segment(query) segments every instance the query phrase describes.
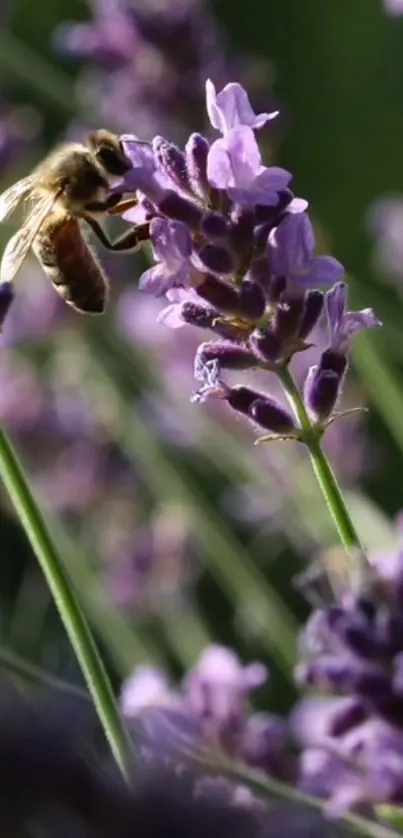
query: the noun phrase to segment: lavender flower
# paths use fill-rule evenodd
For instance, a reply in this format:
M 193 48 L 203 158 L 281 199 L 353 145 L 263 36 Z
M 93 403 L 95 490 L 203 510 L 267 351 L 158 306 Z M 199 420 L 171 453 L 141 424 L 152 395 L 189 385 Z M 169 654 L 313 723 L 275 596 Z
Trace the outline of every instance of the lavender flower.
M 275 776 L 290 777 L 294 770 L 294 762 L 288 749 L 287 727 L 285 722 L 271 714 L 250 714 L 248 696 L 267 680 L 268 674 L 265 666 L 257 662 L 243 666 L 235 653 L 230 649 L 214 644 L 204 650 L 194 668 L 186 675 L 179 688 L 174 690 L 162 672 L 148 667 L 138 667 L 124 685 L 121 700 L 122 711 L 133 725 L 134 736 L 139 736 L 143 751 L 148 758 L 163 753 L 165 758 L 184 763 L 191 752 L 200 747 L 223 750 L 229 756 L 243 760 L 247 764 L 259 767 Z
M 314 256 L 315 240 L 313 228 L 307 213 L 303 213 L 286 215 L 279 225 L 270 232 L 268 244 L 270 262 L 272 271 L 275 275 L 286 277 L 290 285 L 300 286 L 310 288 L 320 285 L 329 285 L 339 280 L 343 273 L 343 267 L 337 260 L 329 256 Z
M 347 809 L 365 804 L 371 806 L 384 802 L 401 804 L 403 800 L 403 734 L 401 709 L 403 642 L 403 623 L 401 615 L 403 568 L 403 555 L 400 545 L 393 554 L 370 554 L 365 580 L 361 588 L 354 592 L 346 588 L 335 605 L 313 614 L 306 629 L 303 644 L 305 663 L 298 668 L 299 681 L 338 698 L 306 699 L 294 714 L 293 728 L 303 747 L 301 766 L 303 787 L 328 798 L 330 814 L 338 815 Z
M 318 365 L 310 368 L 304 386 L 304 397 L 308 410 L 314 421 L 323 422 L 330 416 L 336 405 L 340 395 L 343 384 L 348 362 L 348 356 L 351 340 L 356 333 L 363 329 L 380 327 L 381 323 L 375 316 L 371 308 L 356 312 L 346 312 L 347 296 L 347 286 L 340 282 L 335 285 L 326 295 L 326 304 L 329 333 L 329 346 L 322 354 Z
M 304 200 L 295 198 L 289 187 L 292 174 L 278 167 L 264 167 L 255 132 L 276 115 L 267 113 L 255 115 L 245 90 L 238 84 L 228 84 L 218 94 L 211 80 L 206 83 L 207 111 L 213 126 L 223 134 L 210 145 L 200 134 L 191 137 L 184 152 L 158 136 L 146 153 L 128 136 L 124 136 L 125 152 L 135 165 L 118 188 L 137 192 L 140 203 L 145 201 L 156 263 L 141 278 L 140 287 L 167 296 L 171 304 L 160 314 L 160 320 L 174 329 L 186 324 L 209 330 L 221 339 L 200 345 L 195 361 L 195 375 L 203 384 L 193 400 L 204 401 L 211 396 L 222 400 L 260 426 L 283 438 L 304 439 L 305 432 L 288 412 L 272 396 L 246 387 L 230 387 L 223 380 L 220 371 L 264 369 L 280 374 L 296 354 L 305 351 L 325 305 L 329 330 L 329 344 L 305 379 L 304 395 L 307 411 L 319 436 L 335 417 L 335 408 L 340 398 L 346 372 L 351 338 L 361 329 L 380 326 L 371 309 L 347 313 L 347 286 L 339 281 L 344 267 L 331 256 L 315 255 L 315 238 Z M 324 295 L 317 285 L 332 286 Z M 126 219 L 136 221 L 137 208 Z
M 227 84 L 218 95 L 212 81 L 208 80 L 206 84 L 206 102 L 207 112 L 212 126 L 224 135 L 239 126 L 248 126 L 253 129 L 262 128 L 267 122 L 278 115 L 278 111 L 255 115 L 246 92 L 240 84 L 236 83 Z

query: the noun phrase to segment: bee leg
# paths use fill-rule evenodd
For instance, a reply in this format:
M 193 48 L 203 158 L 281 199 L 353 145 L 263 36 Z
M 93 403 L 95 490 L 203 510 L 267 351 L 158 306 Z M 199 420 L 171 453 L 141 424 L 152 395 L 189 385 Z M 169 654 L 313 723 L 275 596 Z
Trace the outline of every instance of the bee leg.
M 108 215 L 121 215 L 125 212 L 138 204 L 138 198 L 127 198 L 123 199 L 116 203 L 114 202 L 108 209 Z M 117 196 L 110 196 L 111 198 Z
M 95 201 L 87 203 L 85 206 L 86 211 L 90 213 L 93 212 L 97 212 L 102 213 L 107 212 L 113 209 L 121 203 L 122 199 L 122 194 L 120 193 L 110 195 L 105 201 Z
M 90 217 L 85 217 L 86 221 L 105 248 L 114 252 L 122 252 L 134 250 L 143 243 L 147 242 L 150 237 L 149 222 L 132 227 L 115 240 L 111 241 L 97 221 Z

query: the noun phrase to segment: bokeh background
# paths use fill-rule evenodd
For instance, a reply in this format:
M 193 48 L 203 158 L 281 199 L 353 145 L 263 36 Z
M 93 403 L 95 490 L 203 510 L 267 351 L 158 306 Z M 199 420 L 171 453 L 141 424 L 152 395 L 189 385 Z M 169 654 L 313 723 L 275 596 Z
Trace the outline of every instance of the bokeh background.
M 18 281 L 16 299 L 0 339 L 0 415 L 18 450 L 116 684 L 142 662 L 160 666 L 178 680 L 211 641 L 233 647 L 245 661 L 260 660 L 269 665 L 272 679 L 256 695 L 256 706 L 285 713 L 292 701 L 298 625 L 309 609 L 294 578 L 337 540 L 305 455 L 293 444 L 254 448 L 254 429 L 230 416 L 226 407 L 191 405 L 193 356 L 199 335 L 187 328 L 176 333 L 157 323 L 160 302 L 136 291 L 147 253 L 132 257 L 100 255 L 111 276 L 111 302 L 107 316 L 93 321 L 66 309 L 33 261 L 26 264 Z M 344 406 L 363 405 L 369 411 L 340 422 L 328 433 L 327 450 L 345 488 L 358 528 L 370 548 L 387 549 L 394 541 L 394 519 L 403 506 L 403 3 L 374 0 L 282 0 L 222 0 L 211 6 L 203 0 L 41 0 L 40 6 L 27 0 L 2 0 L 0 11 L 0 189 L 26 175 L 56 141 L 84 136 L 87 128 L 101 126 L 149 139 L 157 132 L 182 144 L 192 131 L 205 129 L 204 80 L 210 75 L 218 86 L 234 79 L 246 85 L 257 111 L 280 107 L 280 120 L 264 135 L 267 157 L 295 173 L 295 192 L 310 200 L 320 244 L 346 265 L 354 307 L 374 306 L 385 328 L 357 339 Z M 35 667 L 80 686 L 81 677 L 43 578 L 4 492 L 0 511 L 0 668 L 11 669 L 22 684 L 35 683 Z M 0 250 L 17 226 L 14 218 L 0 230 Z M 299 359 L 301 376 L 313 356 Z

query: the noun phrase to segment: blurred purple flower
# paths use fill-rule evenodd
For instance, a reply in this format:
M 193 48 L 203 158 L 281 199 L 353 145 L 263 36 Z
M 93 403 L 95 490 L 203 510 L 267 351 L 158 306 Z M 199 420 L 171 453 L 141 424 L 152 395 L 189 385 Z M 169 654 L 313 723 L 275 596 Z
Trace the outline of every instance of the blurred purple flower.
M 200 125 L 203 117 L 201 110 L 204 80 L 209 76 L 221 83 L 234 71 L 254 78 L 258 84 L 263 73 L 255 71 L 255 62 L 230 55 L 224 36 L 201 0 L 181 0 L 174 3 L 164 2 L 150 3 L 146 6 L 137 3 L 114 0 L 110 3 L 95 0 L 90 5 L 92 19 L 87 23 L 66 23 L 57 30 L 54 37 L 55 48 L 62 54 L 85 61 L 84 68 L 79 78 L 79 94 L 84 105 L 96 102 L 101 120 L 119 130 L 126 130 L 133 117 L 143 138 L 167 131 L 177 139 L 183 137 L 187 127 Z
M 202 654 L 197 665 L 185 679 L 182 686 L 185 704 L 203 723 L 206 739 L 212 743 L 226 743 L 229 748 L 234 746 L 244 726 L 246 711 L 246 699 L 249 693 L 267 681 L 268 673 L 266 667 L 259 663 L 242 666 L 236 654 L 231 650 L 218 645 L 211 645 Z
M 124 685 L 121 697 L 122 712 L 132 722 L 138 723 L 132 729 L 140 735 L 140 743 L 147 746 L 148 754 L 168 756 L 180 762 L 189 757 L 193 746 L 223 749 L 226 754 L 254 766 L 258 766 L 273 776 L 292 777 L 295 773 L 295 763 L 288 746 L 286 723 L 272 714 L 252 714 L 249 708 L 249 694 L 267 681 L 268 671 L 262 663 L 243 665 L 233 650 L 213 643 L 203 651 L 197 663 L 184 678 L 179 688 L 173 690 L 162 671 L 149 667 L 138 667 Z M 229 788 L 230 797 L 236 803 L 238 788 L 234 786 Z
M 398 16 L 403 15 L 403 0 L 383 0 L 385 9 L 386 9 L 387 13 L 393 16 Z
M 376 199 L 370 207 L 367 216 L 367 227 L 373 238 L 375 267 L 384 274 L 400 283 L 403 277 L 403 239 L 402 235 L 403 227 L 403 198 L 401 194 L 382 196 Z
M 0 101 L 0 174 L 7 170 L 16 163 L 23 154 L 28 152 L 39 138 L 41 127 L 40 117 L 36 111 L 28 105 L 19 107 Z
M 298 669 L 299 680 L 317 690 L 325 690 L 340 698 L 327 699 L 316 697 L 307 698 L 294 712 L 293 728 L 303 748 L 301 767 L 301 786 L 310 792 L 325 796 L 329 801 L 329 812 L 336 816 L 363 803 L 372 806 L 382 802 L 401 804 L 403 800 L 403 730 L 401 708 L 401 664 L 403 649 L 403 622 L 401 612 L 403 597 L 403 564 L 401 548 L 397 547 L 394 563 L 390 562 L 390 554 L 370 556 L 361 588 L 352 592 L 347 587 L 337 603 L 324 610 L 314 613 L 308 624 L 303 645 L 305 661 Z

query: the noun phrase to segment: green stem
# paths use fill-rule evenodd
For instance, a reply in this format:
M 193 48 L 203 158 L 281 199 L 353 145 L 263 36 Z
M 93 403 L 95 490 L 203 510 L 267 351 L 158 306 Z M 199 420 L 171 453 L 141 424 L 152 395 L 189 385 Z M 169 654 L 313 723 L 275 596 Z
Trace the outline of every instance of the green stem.
M 124 774 L 127 773 L 130 763 L 130 746 L 128 736 L 118 710 L 109 680 L 85 617 L 79 605 L 57 549 L 50 536 L 44 520 L 31 492 L 25 475 L 5 431 L 0 426 L 0 475 L 13 503 L 34 552 L 39 562 L 62 620 L 79 662 L 97 713 L 117 763 Z
M 252 790 L 259 796 L 270 801 L 278 800 L 289 806 L 293 804 L 299 804 L 322 813 L 326 819 L 325 801 L 292 787 L 270 776 L 241 764 L 234 762 L 228 762 L 224 759 L 213 757 L 207 754 L 195 757 L 196 765 L 207 774 L 214 776 L 226 777 Z M 356 833 L 367 838 L 399 838 L 400 832 L 390 827 L 380 823 L 352 813 L 346 813 L 340 818 L 340 822 L 343 826 L 347 826 Z
M 305 435 L 305 442 L 308 448 L 314 472 L 321 490 L 337 529 L 342 543 L 348 553 L 357 552 L 364 554 L 364 550 L 346 504 L 336 477 L 324 452 L 319 438 L 315 432 L 310 420 L 298 387 L 289 368 L 284 368 L 277 374 L 284 387 L 295 414 Z M 355 563 L 351 570 L 352 576 L 357 577 L 359 569 Z M 354 578 L 351 582 L 358 582 L 358 578 Z

